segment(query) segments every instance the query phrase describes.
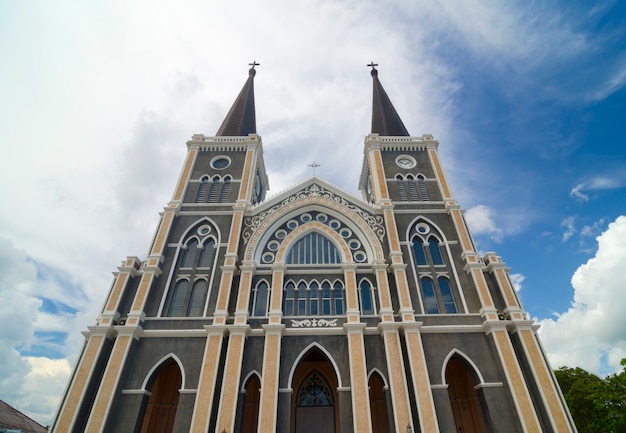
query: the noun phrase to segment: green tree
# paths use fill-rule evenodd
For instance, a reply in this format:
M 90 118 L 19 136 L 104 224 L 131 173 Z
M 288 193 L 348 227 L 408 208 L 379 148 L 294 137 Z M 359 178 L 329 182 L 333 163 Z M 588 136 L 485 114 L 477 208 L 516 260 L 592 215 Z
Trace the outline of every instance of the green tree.
M 624 369 L 620 373 L 611 375 L 603 379 L 580 368 L 562 367 L 555 371 L 555 375 L 558 381 L 579 433 L 626 433 L 626 373 Z M 621 361 L 621 366 L 626 367 L 626 358 Z

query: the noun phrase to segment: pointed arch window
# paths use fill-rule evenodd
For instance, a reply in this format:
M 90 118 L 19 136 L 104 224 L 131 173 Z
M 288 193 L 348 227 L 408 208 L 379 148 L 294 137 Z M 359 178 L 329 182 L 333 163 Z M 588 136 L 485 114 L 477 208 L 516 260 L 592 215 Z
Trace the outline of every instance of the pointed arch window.
M 396 179 L 399 196 L 401 201 L 407 201 L 407 195 L 403 176 L 397 174 Z
M 209 224 L 202 224 L 187 238 L 186 243 L 180 247 L 178 264 L 172 270 L 172 286 L 167 294 L 160 314 L 170 317 L 198 317 L 203 316 L 206 304 L 211 274 L 214 270 L 217 250 L 214 235 L 215 231 Z
M 261 280 L 256 286 L 253 290 L 251 301 L 250 310 L 252 316 L 262 317 L 267 316 L 269 295 L 269 288 L 268 284 L 265 280 Z
M 425 314 L 454 314 L 458 313 L 453 284 L 450 278 L 449 270 L 446 263 L 449 259 L 445 246 L 441 246 L 438 237 L 433 234 L 433 227 L 424 222 L 418 222 L 414 228 L 415 232 L 411 240 L 411 247 L 415 265 L 416 277 L 421 295 L 422 306 Z M 427 236 L 426 240 L 421 236 Z
M 211 267 L 213 264 L 215 256 L 215 241 L 212 239 L 208 239 L 205 243 L 200 253 L 200 259 L 199 257 L 198 267 L 205 268 Z
M 321 285 L 316 281 L 302 281 L 296 284 L 294 281 L 290 280 L 284 285 L 283 294 L 283 316 L 307 316 L 328 315 L 343 315 L 345 311 L 344 286 L 342 282 L 338 280 L 331 284 L 328 280 L 324 280 Z
M 407 175 L 407 182 L 408 186 L 409 194 L 411 201 L 418 201 L 419 199 L 418 197 L 416 183 L 414 177 L 411 175 Z
M 219 199 L 219 203 L 224 203 L 228 202 L 229 192 L 230 192 L 231 180 L 230 176 L 225 176 L 223 180 L 223 184 L 221 185 L 221 189 Z
M 425 180 L 424 176 L 420 175 L 417 176 L 417 181 L 422 201 L 429 201 L 429 197 L 425 182 Z
M 215 203 L 218 192 L 220 180 L 219 176 L 216 176 L 212 178 L 208 194 L 208 197 L 207 202 L 210 203 Z
M 374 298 L 373 287 L 367 279 L 362 279 L 359 285 L 359 294 L 360 310 L 362 315 L 374 315 L 376 312 Z
M 324 236 L 317 232 L 313 232 L 304 236 L 295 243 L 288 252 L 286 262 L 288 264 L 337 264 L 341 263 L 341 257 L 334 243 Z
M 333 396 L 329 386 L 326 382 L 317 372 L 313 372 L 306 380 L 301 387 L 298 393 L 297 400 L 297 406 L 329 406 L 333 405 Z
M 206 203 L 207 201 L 209 186 L 209 181 L 208 177 L 203 177 L 200 182 L 199 188 L 197 193 L 195 202 L 198 203 Z
M 439 241 L 433 236 L 428 237 L 428 246 L 430 254 L 432 261 L 435 266 L 444 265 L 442 256 L 439 245 Z
M 186 268 L 190 268 L 193 266 L 198 249 L 198 241 L 195 239 L 193 239 L 187 243 L 186 248 L 184 252 L 181 264 L 181 267 Z

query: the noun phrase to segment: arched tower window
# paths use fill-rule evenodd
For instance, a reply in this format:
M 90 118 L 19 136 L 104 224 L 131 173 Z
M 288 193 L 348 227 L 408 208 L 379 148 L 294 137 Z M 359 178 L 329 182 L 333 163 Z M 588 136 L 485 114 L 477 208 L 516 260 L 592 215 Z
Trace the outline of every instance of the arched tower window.
M 414 177 L 411 175 L 407 175 L 407 182 L 408 186 L 409 194 L 411 201 L 418 201 L 419 199 L 418 197 L 416 183 Z
M 215 203 L 216 201 L 217 196 L 220 182 L 220 177 L 218 176 L 214 176 L 211 180 L 210 186 L 208 194 L 208 200 L 207 198 L 208 203 Z
M 429 197 L 425 182 L 425 180 L 424 176 L 420 175 L 417 176 L 417 181 L 422 201 L 429 201 Z
M 203 177 L 200 182 L 199 188 L 197 193 L 195 202 L 198 203 L 206 203 L 207 201 L 209 186 L 209 181 L 208 177 Z
M 403 176 L 397 174 L 396 179 L 399 196 L 401 201 L 407 201 L 407 195 Z
M 317 232 L 313 232 L 304 236 L 295 243 L 288 252 L 286 262 L 288 264 L 337 264 L 341 263 L 341 257 L 334 243 L 324 236 Z
M 225 176 L 223 180 L 223 184 L 221 185 L 221 189 L 219 199 L 219 203 L 224 203 L 228 202 L 229 192 L 230 192 L 231 180 L 230 176 Z

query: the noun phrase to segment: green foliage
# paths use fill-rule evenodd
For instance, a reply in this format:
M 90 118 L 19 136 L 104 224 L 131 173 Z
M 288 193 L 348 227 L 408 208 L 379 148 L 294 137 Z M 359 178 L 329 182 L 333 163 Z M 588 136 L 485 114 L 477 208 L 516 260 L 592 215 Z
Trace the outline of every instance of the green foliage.
M 555 371 L 555 375 L 558 381 L 579 433 L 621 433 L 626 432 L 626 370 L 609 376 L 603 379 L 580 368 L 562 367 Z M 621 360 L 621 365 L 626 368 L 626 358 Z

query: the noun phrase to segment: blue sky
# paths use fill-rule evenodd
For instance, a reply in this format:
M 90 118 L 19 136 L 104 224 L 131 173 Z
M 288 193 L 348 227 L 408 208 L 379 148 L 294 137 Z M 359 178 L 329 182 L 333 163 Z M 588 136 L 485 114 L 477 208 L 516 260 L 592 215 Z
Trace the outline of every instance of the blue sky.
M 263 139 L 272 195 L 311 176 L 310 161 L 320 162 L 317 175 L 356 196 L 363 140 L 370 127 L 371 81 L 366 63 L 379 62 L 379 77 L 411 135 L 434 134 L 453 192 L 464 209 L 480 252 L 496 251 L 510 267 L 525 309 L 542 325 L 542 340 L 553 365 L 579 366 L 603 375 L 616 370 L 626 351 L 626 319 L 619 308 L 626 304 L 623 264 L 626 260 L 626 155 L 624 148 L 626 100 L 626 4 L 616 1 L 491 2 L 401 1 L 205 2 L 189 0 L 170 4 L 141 1 L 82 2 L 0 1 L 0 144 L 3 156 L 0 165 L 0 344 L 11 349 L 0 355 L 0 398 L 49 423 L 83 340 L 80 332 L 93 324 L 112 281 L 111 273 L 128 254 L 144 258 L 160 212 L 170 197 L 186 152 L 185 142 L 194 133 L 214 135 L 247 76 L 247 62 L 260 61 L 255 83 L 258 131 Z

